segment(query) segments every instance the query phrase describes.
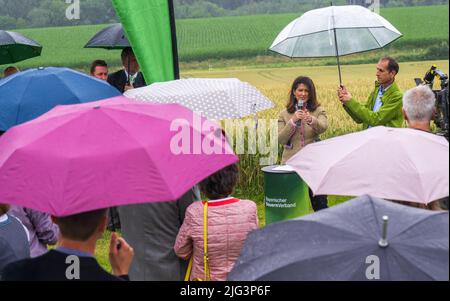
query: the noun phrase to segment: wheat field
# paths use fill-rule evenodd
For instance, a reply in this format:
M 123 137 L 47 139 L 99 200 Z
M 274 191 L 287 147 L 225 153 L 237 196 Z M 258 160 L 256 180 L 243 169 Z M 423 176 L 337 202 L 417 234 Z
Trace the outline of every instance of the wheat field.
M 312 78 L 316 86 L 318 100 L 325 109 L 327 113 L 329 124 L 328 129 L 320 138 L 325 139 L 361 130 L 361 125 L 357 125 L 346 113 L 337 98 L 336 91 L 339 84 L 337 66 L 320 66 L 318 67 L 304 67 L 265 69 L 217 70 L 184 72 L 181 77 L 207 77 L 211 78 L 236 77 L 255 86 L 275 103 L 275 108 L 258 113 L 258 119 L 277 119 L 280 111 L 284 109 L 292 81 L 299 75 L 304 75 Z M 236 193 L 240 197 L 256 200 L 260 208 L 260 220 L 264 221 L 263 198 L 263 175 L 259 163 L 260 153 L 255 155 L 244 154 L 240 156 L 240 180 Z M 376 68 L 374 63 L 364 65 L 348 65 L 342 66 L 342 73 L 343 83 L 357 100 L 364 102 L 374 86 Z M 423 61 L 421 62 L 410 62 L 400 63 L 400 71 L 396 80 L 401 90 L 405 91 L 415 86 L 414 77 L 422 78 L 432 64 L 436 64 L 438 68 L 448 74 L 449 61 Z M 340 197 L 330 197 L 330 204 L 333 205 L 347 199 Z M 438 89 L 438 81 L 435 81 L 435 88 Z M 279 154 L 283 151 L 280 145 Z
M 322 137 L 324 139 L 352 132 L 361 129 L 346 114 L 336 96 L 336 90 L 339 84 L 337 66 L 318 66 L 314 67 L 302 67 L 267 69 L 219 70 L 183 72 L 182 78 L 195 77 L 207 77 L 211 78 L 236 77 L 255 86 L 276 104 L 272 110 L 260 112 L 257 118 L 272 119 L 277 119 L 279 113 L 285 106 L 292 81 L 299 75 L 309 76 L 315 82 L 318 100 L 328 113 L 329 127 Z M 341 67 L 343 83 L 347 88 L 359 101 L 364 102 L 373 87 L 375 79 L 375 64 L 366 64 L 362 65 L 345 65 Z M 412 62 L 400 63 L 400 71 L 397 77 L 397 82 L 400 88 L 404 91 L 415 86 L 414 77 L 422 78 L 433 63 L 439 68 L 448 74 L 449 61 L 423 61 L 421 62 Z

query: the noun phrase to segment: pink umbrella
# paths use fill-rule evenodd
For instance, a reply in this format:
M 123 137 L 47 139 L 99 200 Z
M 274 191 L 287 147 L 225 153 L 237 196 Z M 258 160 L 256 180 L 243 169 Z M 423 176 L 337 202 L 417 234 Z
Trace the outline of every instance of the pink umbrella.
M 357 196 L 368 194 L 377 197 L 393 200 L 417 202 L 426 204 L 449 195 L 449 143 L 445 138 L 417 130 L 376 127 L 368 130 L 339 137 L 308 145 L 287 162 L 304 179 L 315 194 Z
M 0 139 L 0 199 L 2 203 L 14 204 L 50 213 L 56 216 L 64 216 L 97 209 L 138 203 L 175 200 L 192 187 L 203 179 L 224 167 L 236 162 L 237 158 L 216 125 L 186 108 L 176 104 L 154 104 L 133 102 L 121 96 L 111 99 L 78 105 L 60 106 L 34 120 L 11 129 Z

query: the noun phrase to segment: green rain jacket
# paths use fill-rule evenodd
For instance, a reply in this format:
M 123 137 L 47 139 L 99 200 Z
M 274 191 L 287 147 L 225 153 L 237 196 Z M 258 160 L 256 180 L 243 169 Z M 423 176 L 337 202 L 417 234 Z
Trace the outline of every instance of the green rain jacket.
M 370 126 L 383 126 L 400 128 L 404 126 L 404 120 L 402 112 L 402 101 L 403 95 L 395 81 L 381 98 L 382 106 L 377 113 L 372 111 L 379 91 L 380 84 L 376 81 L 374 90 L 372 92 L 369 96 L 365 105 L 361 104 L 353 98 L 344 105 L 344 108 L 354 121 L 359 124 L 363 123 L 363 129 L 366 129 Z

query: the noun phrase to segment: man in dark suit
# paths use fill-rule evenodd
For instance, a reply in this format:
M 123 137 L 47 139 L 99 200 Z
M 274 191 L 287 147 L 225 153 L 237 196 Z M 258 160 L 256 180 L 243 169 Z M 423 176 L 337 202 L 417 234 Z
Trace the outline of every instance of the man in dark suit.
M 134 54 L 132 48 L 128 47 L 123 50 L 121 54 L 121 58 L 124 69 L 118 71 L 109 75 L 107 80 L 110 84 L 118 89 L 122 94 L 128 90 L 141 87 L 146 86 L 146 83 L 142 73 L 139 71 L 140 67 Z
M 130 267 L 129 276 L 132 281 L 183 281 L 186 273 L 188 262 L 180 259 L 175 253 L 173 249 L 178 232 L 183 222 L 187 207 L 195 201 L 200 200 L 200 193 L 198 187 L 193 187 L 179 199 L 173 202 L 150 203 L 135 205 L 124 206 L 118 208 L 121 221 L 122 231 L 123 237 L 134 246 L 135 256 Z
M 52 217 L 53 221 L 60 227 L 60 235 L 57 248 L 39 257 L 17 261 L 6 266 L 3 272 L 3 280 L 8 281 L 71 281 L 75 280 L 88 281 L 113 281 L 128 280 L 128 270 L 135 252 L 127 243 L 124 239 L 117 237 L 115 233 L 112 233 L 110 247 L 110 262 L 112 269 L 112 275 L 105 271 L 98 263 L 93 255 L 95 251 L 97 240 L 101 238 L 105 230 L 107 221 L 106 213 L 106 209 L 103 209 L 60 218 L 56 218 Z

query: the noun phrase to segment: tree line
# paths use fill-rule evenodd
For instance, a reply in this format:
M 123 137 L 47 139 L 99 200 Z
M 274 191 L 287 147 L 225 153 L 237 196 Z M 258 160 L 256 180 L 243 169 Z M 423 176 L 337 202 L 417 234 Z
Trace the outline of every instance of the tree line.
M 0 0 L 0 29 L 5 29 L 58 26 L 100 24 L 118 22 L 111 0 L 80 0 L 80 20 L 67 20 L 66 11 L 69 5 L 65 0 Z M 312 9 L 329 5 L 330 1 L 320 0 L 307 0 L 303 1 L 295 0 L 174 0 L 175 14 L 177 19 L 243 15 L 303 12 Z M 448 4 L 448 0 L 380 0 L 382 6 L 402 6 Z M 351 2 L 348 0 L 332 0 L 335 5 L 341 5 Z

